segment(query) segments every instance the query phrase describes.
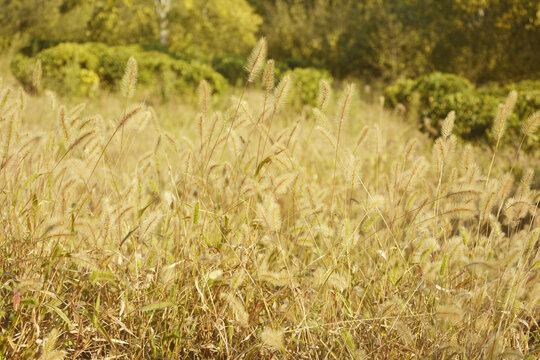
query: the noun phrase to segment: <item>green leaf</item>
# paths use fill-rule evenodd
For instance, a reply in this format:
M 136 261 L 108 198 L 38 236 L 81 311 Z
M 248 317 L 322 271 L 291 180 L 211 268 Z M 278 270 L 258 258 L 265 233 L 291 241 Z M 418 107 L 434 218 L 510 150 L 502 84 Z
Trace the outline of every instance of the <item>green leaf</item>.
M 110 272 L 94 270 L 91 274 L 90 278 L 92 283 L 93 284 L 94 284 L 98 281 L 104 281 L 108 282 L 112 281 L 114 282 L 116 278 L 114 274 Z
M 161 310 L 174 306 L 174 304 L 169 302 L 157 302 L 159 303 L 154 303 L 135 310 L 136 311 L 145 312 Z
M 57 307 L 53 305 L 48 304 L 44 304 L 45 306 L 57 313 L 57 314 L 68 326 L 70 330 L 76 329 L 72 323 L 64 312 Z
M 27 305 L 38 306 L 39 304 L 39 300 L 34 297 L 27 297 L 21 300 L 21 302 L 22 305 Z
M 197 200 L 197 203 L 195 205 L 193 215 L 193 223 L 194 225 L 198 225 L 199 220 L 200 204 Z
M 443 260 L 441 264 L 440 271 L 440 275 L 443 277 L 445 275 L 447 268 L 449 258 L 447 253 L 446 255 L 445 253 Z
M 133 229 L 129 231 L 127 235 L 123 238 L 120 244 L 120 248 L 126 240 L 141 226 L 139 225 L 137 225 L 137 226 L 133 228 Z
M 272 157 L 268 156 L 259 163 L 256 170 L 255 175 L 256 176 L 258 176 L 263 166 L 267 163 L 271 162 L 271 158 Z

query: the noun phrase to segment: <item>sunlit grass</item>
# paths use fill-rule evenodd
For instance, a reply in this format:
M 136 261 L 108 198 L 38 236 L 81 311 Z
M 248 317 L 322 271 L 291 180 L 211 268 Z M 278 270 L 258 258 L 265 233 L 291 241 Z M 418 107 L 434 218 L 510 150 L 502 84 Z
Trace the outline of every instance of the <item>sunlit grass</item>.
M 128 101 L 116 94 L 104 94 L 94 99 L 57 99 L 53 107 L 46 96 L 29 96 L 9 83 L 0 99 L 0 239 L 2 278 L 0 285 L 0 352 L 6 358 L 72 359 L 291 358 L 435 358 L 439 359 L 537 358 L 540 346 L 538 324 L 540 312 L 539 191 L 532 186 L 534 173 L 525 169 L 520 183 L 509 173 L 512 159 L 498 153 L 490 171 L 492 153 L 454 141 L 449 121 L 437 145 L 379 103 L 363 103 L 356 92 L 336 91 L 327 109 L 276 109 L 277 94 L 267 98 L 254 86 L 245 92 L 233 90 L 235 98 L 210 99 L 208 112 L 180 99 L 162 105 L 137 95 Z M 530 160 L 522 156 L 517 169 Z M 341 116 L 350 104 L 350 117 Z

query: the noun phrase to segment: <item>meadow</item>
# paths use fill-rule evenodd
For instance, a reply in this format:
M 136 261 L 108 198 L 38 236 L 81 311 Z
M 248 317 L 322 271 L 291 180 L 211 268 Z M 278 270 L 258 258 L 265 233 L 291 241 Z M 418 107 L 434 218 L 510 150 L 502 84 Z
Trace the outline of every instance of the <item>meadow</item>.
M 292 107 L 288 94 L 295 85 L 292 76 L 275 81 L 273 61 L 266 58 L 266 43 L 260 40 L 246 66 L 245 85 L 216 98 L 205 80 L 198 87 L 198 105 L 177 97 L 164 105 L 147 100 L 137 92 L 137 61 L 128 60 L 120 94 L 104 92 L 95 98 L 64 98 L 42 88 L 40 63 L 34 67 L 33 89 L 22 90 L 8 74 L 6 61 L 0 62 L 5 79 L 0 84 L 0 359 L 537 359 L 540 355 L 540 193 L 534 170 L 540 160 L 518 147 L 500 147 L 518 94 L 511 92 L 495 113 L 491 147 L 469 144 L 453 135 L 455 112 L 437 120 L 442 125 L 435 141 L 417 129 L 399 109 L 386 108 L 384 98 L 366 92 L 362 86 L 320 84 L 317 106 Z M 517 144 L 525 142 L 540 124 L 539 111 L 524 122 Z

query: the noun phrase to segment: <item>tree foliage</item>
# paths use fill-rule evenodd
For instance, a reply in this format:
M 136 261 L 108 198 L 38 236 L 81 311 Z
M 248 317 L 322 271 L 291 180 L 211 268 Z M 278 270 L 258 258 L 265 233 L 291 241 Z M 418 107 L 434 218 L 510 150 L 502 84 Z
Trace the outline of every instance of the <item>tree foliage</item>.
M 121 44 L 146 43 L 154 41 L 158 35 L 158 21 L 154 6 L 154 0 L 102 0 L 96 2 L 94 6 L 92 15 L 87 25 L 89 37 L 91 41 L 97 41 L 113 45 Z
M 88 1 L 76 0 L 19 0 L 15 1 L 11 0 L 0 0 L 0 36 L 11 37 L 17 34 L 25 36 L 29 38 L 35 38 L 51 40 L 85 40 L 86 23 L 91 7 L 92 0 Z
M 175 2 L 170 17 L 170 49 L 177 52 L 189 52 L 194 54 L 199 58 L 212 57 L 227 54 L 245 54 L 255 44 L 257 37 L 257 32 L 262 21 L 261 17 L 255 13 L 250 5 L 244 0 L 186 0 Z
M 390 80 L 402 77 L 419 75 L 427 71 L 438 70 L 457 73 L 477 82 L 528 78 L 540 76 L 540 63 L 536 49 L 540 48 L 540 6 L 536 0 L 476 0 L 466 1 L 444 0 L 339 0 L 325 1 L 319 0 L 301 1 L 281 0 L 265 1 L 251 0 L 252 4 L 262 13 L 265 19 L 264 30 L 269 39 L 270 47 L 283 58 L 301 58 L 314 65 L 325 65 L 336 75 L 341 76 L 352 74 Z
M 0 36 L 8 37 L 18 33 L 33 38 L 61 41 L 97 41 L 112 45 L 137 44 L 154 44 L 180 57 L 196 59 L 209 63 L 217 57 L 232 55 L 245 56 L 258 36 L 267 36 L 270 54 L 281 62 L 327 69 L 336 77 L 341 78 L 351 75 L 392 81 L 399 78 L 418 76 L 427 72 L 438 71 L 456 73 L 478 83 L 536 78 L 540 77 L 540 63 L 537 50 L 540 46 L 540 4 L 533 0 L 241 0 L 0 0 Z

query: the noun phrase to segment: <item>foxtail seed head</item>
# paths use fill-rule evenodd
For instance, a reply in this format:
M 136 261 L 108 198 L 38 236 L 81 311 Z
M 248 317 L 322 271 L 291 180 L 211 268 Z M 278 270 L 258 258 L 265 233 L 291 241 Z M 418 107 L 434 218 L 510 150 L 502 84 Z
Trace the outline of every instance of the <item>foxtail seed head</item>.
M 322 79 L 319 83 L 319 92 L 318 105 L 317 107 L 322 110 L 323 110 L 327 107 L 331 93 L 331 89 L 330 85 L 327 80 Z
M 202 114 L 206 117 L 209 108 L 210 98 L 211 91 L 210 86 L 206 80 L 202 80 L 199 85 L 198 91 L 199 97 L 199 104 Z
M 264 345 L 265 345 L 269 348 L 274 351 L 279 351 L 284 348 L 283 339 L 284 331 L 281 329 L 273 329 L 266 327 L 261 334 L 261 339 Z
M 269 94 L 274 88 L 275 82 L 274 73 L 275 61 L 271 59 L 267 61 L 267 62 L 263 78 L 264 80 L 264 87 L 267 94 Z
M 498 141 L 503 137 L 501 136 L 503 136 L 506 124 L 505 111 L 505 107 L 503 104 L 499 104 L 496 116 L 494 121 L 493 128 L 493 136 L 497 142 Z
M 38 92 L 41 84 L 42 74 L 42 63 L 40 58 L 36 62 L 33 72 L 32 84 L 34 88 L 35 91 Z
M 454 125 L 455 119 L 455 111 L 451 111 L 447 116 L 444 121 L 442 127 L 442 135 L 445 139 L 451 135 Z
M 536 130 L 540 124 L 540 111 L 537 111 L 530 116 L 527 121 L 522 128 L 522 132 L 524 136 L 528 136 L 535 132 Z
M 274 90 L 274 95 L 275 99 L 274 106 L 274 111 L 277 112 L 282 108 L 285 103 L 286 102 L 291 85 L 292 80 L 290 76 L 286 75 L 280 82 L 276 87 Z
M 505 121 L 509 118 L 515 106 L 517 99 L 518 93 L 514 90 L 512 90 L 508 95 L 506 101 L 505 100 L 504 111 Z
M 134 57 L 130 57 L 127 64 L 124 75 L 122 79 L 121 86 L 121 90 L 122 96 L 128 99 L 134 96 L 136 88 L 138 73 L 138 65 L 136 60 Z
M 246 68 L 248 72 L 248 77 L 247 81 L 250 83 L 256 80 L 259 75 L 265 61 L 267 53 L 267 45 L 266 40 L 263 36 L 257 44 L 250 54 Z

